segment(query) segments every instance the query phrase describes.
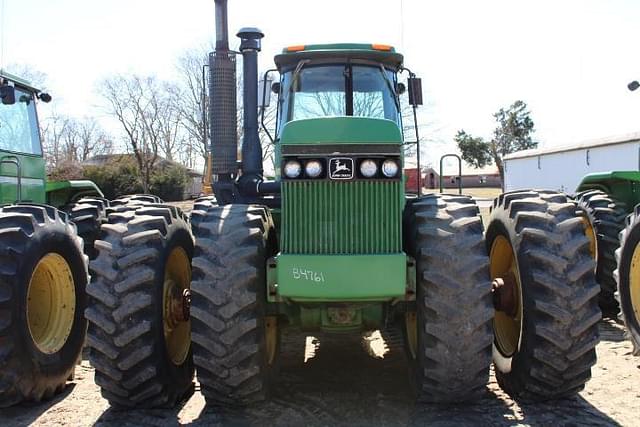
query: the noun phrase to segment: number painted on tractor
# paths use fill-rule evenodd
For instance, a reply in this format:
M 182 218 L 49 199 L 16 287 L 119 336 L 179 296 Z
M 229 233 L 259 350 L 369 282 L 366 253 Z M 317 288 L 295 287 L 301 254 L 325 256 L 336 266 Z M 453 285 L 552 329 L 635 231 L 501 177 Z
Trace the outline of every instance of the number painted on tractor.
M 325 282 L 325 278 L 323 273 L 307 269 L 294 267 L 292 270 L 292 275 L 294 279 L 298 280 L 302 280 L 323 283 L 321 282 Z

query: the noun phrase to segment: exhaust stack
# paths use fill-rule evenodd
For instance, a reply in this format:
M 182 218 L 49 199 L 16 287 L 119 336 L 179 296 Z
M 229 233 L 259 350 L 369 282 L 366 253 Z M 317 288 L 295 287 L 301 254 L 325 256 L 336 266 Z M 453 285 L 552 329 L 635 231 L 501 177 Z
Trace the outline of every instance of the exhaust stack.
M 236 91 L 236 62 L 235 53 L 229 51 L 227 8 L 227 0 L 215 0 L 216 42 L 215 51 L 209 55 L 210 78 L 209 83 L 209 108 L 212 162 L 212 174 L 218 176 L 213 181 L 226 182 L 231 182 L 237 173 L 237 143 L 236 114 L 237 110 Z
M 237 35 L 241 40 L 240 49 L 243 56 L 243 131 L 242 154 L 242 165 L 243 175 L 241 179 L 241 189 L 246 186 L 246 192 L 254 195 L 259 193 L 255 184 L 263 180 L 262 152 L 258 130 L 258 53 L 261 49 L 261 39 L 265 36 L 258 28 L 242 28 Z M 250 185 L 243 185 L 247 178 L 254 183 Z

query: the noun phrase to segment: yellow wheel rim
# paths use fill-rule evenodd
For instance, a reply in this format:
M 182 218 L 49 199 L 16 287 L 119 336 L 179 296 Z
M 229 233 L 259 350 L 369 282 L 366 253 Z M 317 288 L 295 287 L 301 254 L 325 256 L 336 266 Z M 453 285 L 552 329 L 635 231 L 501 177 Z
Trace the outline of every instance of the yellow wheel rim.
M 629 282 L 630 290 L 629 288 L 631 305 L 636 321 L 640 322 L 640 244 L 637 244 L 633 253 L 629 273 Z
M 490 254 L 490 275 L 492 280 L 501 278 L 506 280 L 510 278 L 514 284 L 515 302 L 516 306 L 514 315 L 510 315 L 502 311 L 496 310 L 493 323 L 494 327 L 495 344 L 500 353 L 506 357 L 510 357 L 514 355 L 519 348 L 522 330 L 523 309 L 522 296 L 522 290 L 516 258 L 510 242 L 504 235 L 498 235 L 492 243 Z
M 418 339 L 417 326 L 417 316 L 416 312 L 405 312 L 405 320 L 406 336 L 408 348 L 411 355 L 414 359 L 417 357 L 417 343 Z
M 61 255 L 51 252 L 42 257 L 36 266 L 30 280 L 27 291 L 26 317 L 29 331 L 34 344 L 42 353 L 51 354 L 58 352 L 65 344 L 71 332 L 74 322 L 76 304 L 75 285 L 70 266 Z
M 585 234 L 588 239 L 590 244 L 589 247 L 592 258 L 597 261 L 597 240 L 595 230 L 591 222 L 588 218 L 585 213 L 582 217 L 582 221 L 585 229 Z
M 266 316 L 265 321 L 265 340 L 267 356 L 267 360 L 269 365 L 273 364 L 277 351 L 278 329 L 277 320 L 277 316 Z
M 191 327 L 189 316 L 188 294 L 184 293 L 190 289 L 191 275 L 191 269 L 188 255 L 182 247 L 176 247 L 171 252 L 166 262 L 163 291 L 163 320 L 165 344 L 168 355 L 173 364 L 177 366 L 183 364 L 187 357 L 190 347 L 190 333 Z

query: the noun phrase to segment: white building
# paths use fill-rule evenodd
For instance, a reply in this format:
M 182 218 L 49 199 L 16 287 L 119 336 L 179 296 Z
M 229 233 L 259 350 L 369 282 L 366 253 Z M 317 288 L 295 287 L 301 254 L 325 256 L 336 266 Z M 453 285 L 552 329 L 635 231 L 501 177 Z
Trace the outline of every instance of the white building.
M 584 175 L 597 172 L 636 170 L 640 169 L 640 132 L 630 134 L 587 141 L 569 146 L 564 146 L 526 150 L 507 155 L 504 159 L 505 172 L 504 183 L 506 191 L 530 188 L 558 190 L 569 193 L 574 193 Z

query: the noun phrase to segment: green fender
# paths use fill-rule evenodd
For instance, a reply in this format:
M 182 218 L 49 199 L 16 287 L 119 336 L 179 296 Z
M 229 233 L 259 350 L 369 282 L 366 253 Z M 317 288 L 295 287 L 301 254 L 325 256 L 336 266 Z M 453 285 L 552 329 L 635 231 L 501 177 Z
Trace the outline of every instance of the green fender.
M 46 187 L 46 195 L 47 203 L 56 207 L 61 207 L 70 204 L 83 197 L 94 196 L 104 197 L 104 195 L 94 182 L 87 180 L 70 180 L 68 181 L 59 181 L 47 182 Z
M 578 192 L 595 189 L 603 191 L 618 201 L 624 202 L 629 212 L 633 210 L 634 206 L 640 203 L 640 171 L 609 171 L 589 174 L 584 177 L 576 190 Z

